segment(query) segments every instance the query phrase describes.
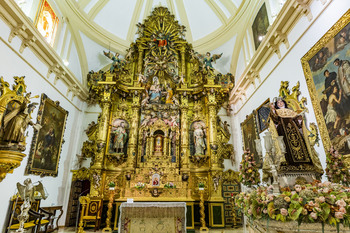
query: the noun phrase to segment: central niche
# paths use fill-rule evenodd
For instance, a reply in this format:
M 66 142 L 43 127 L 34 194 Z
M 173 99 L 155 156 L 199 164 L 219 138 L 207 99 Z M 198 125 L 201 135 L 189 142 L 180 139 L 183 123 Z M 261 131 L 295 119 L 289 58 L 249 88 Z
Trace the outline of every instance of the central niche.
M 164 137 L 164 132 L 161 130 L 156 130 L 154 133 L 154 147 L 153 154 L 156 156 L 162 156 L 163 154 Z

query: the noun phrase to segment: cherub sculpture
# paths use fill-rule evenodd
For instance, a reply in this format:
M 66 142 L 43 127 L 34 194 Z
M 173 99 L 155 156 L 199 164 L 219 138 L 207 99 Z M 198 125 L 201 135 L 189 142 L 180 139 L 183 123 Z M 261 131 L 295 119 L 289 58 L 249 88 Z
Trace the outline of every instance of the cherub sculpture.
M 215 63 L 217 59 L 221 58 L 221 57 L 223 53 L 219 54 L 214 54 L 212 57 L 210 53 L 211 52 L 207 52 L 203 60 L 203 67 L 208 70 L 212 70 L 214 69 L 212 65 L 212 61 L 213 62 Z

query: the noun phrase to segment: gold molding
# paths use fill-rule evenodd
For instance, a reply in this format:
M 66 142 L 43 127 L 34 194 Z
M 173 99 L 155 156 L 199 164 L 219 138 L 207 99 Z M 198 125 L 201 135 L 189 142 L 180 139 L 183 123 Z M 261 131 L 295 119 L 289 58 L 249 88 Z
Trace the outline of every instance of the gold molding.
M 323 9 L 316 15 L 305 30 L 294 43 L 294 44 L 290 46 L 288 40 L 288 34 L 294 27 L 304 14 L 296 5 L 298 4 L 298 0 L 290 0 L 285 3 L 278 16 L 270 27 L 268 32 L 246 68 L 240 78 L 237 78 L 238 82 L 237 83 L 231 92 L 230 97 L 230 104 L 237 104 L 241 97 L 241 91 L 245 92 L 249 87 L 250 84 L 249 79 L 249 74 L 253 72 L 258 73 L 268 60 L 272 57 L 274 53 L 278 52 L 282 42 L 284 43 L 287 49 L 286 53 L 282 56 L 272 70 L 267 74 L 265 79 L 261 81 L 250 95 L 245 97 L 240 108 L 236 109 L 235 113 L 239 112 L 245 104 L 254 94 L 280 63 L 284 58 L 300 40 L 307 31 L 320 16 L 332 1 L 329 1 L 327 4 L 323 5 Z M 309 6 L 312 2 L 312 1 L 308 2 Z
M 26 30 L 19 31 L 19 33 L 15 33 L 12 37 L 17 36 L 22 40 L 22 49 L 29 47 L 36 56 L 46 65 L 50 68 L 54 64 L 58 64 L 58 72 L 55 71 L 56 75 L 64 82 L 67 87 L 75 85 L 80 89 L 76 96 L 78 96 L 81 100 L 85 100 L 87 96 L 87 90 L 67 67 L 63 63 L 61 58 L 54 49 L 54 48 L 47 44 L 45 40 L 34 26 L 32 22 L 23 12 L 16 3 L 12 0 L 4 0 L 0 2 L 0 16 L 12 31 L 19 25 L 24 25 Z M 8 43 L 1 38 L 6 44 Z

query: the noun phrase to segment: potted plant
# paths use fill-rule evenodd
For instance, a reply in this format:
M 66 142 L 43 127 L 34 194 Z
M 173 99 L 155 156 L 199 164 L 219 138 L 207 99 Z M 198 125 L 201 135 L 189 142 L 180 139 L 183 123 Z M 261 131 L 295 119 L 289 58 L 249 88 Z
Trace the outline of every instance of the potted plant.
M 199 190 L 204 190 L 204 186 L 205 187 L 203 182 L 199 182 L 198 186 L 199 188 Z
M 116 185 L 112 180 L 108 185 L 109 186 L 109 190 L 114 190 Z

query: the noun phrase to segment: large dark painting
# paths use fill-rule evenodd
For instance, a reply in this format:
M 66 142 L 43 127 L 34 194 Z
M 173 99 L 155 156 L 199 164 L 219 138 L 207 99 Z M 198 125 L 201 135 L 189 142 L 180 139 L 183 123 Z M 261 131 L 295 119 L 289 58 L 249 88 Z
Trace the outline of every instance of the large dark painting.
M 260 169 L 262 166 L 262 160 L 258 154 L 256 149 L 255 140 L 255 139 L 259 139 L 259 136 L 257 130 L 254 113 L 253 115 L 253 113 L 248 116 L 247 117 L 245 121 L 241 123 L 242 136 L 243 140 L 244 150 L 250 149 L 251 153 L 253 153 L 257 165 Z
M 259 46 L 262 40 L 266 34 L 269 26 L 269 23 L 267 11 L 265 3 L 261 6 L 261 7 L 257 14 L 252 26 L 253 36 L 255 47 L 256 50 Z
M 332 145 L 344 155 L 350 156 L 350 42 L 350 9 L 311 49 L 301 60 L 306 78 L 307 83 L 323 143 L 327 152 Z
M 27 166 L 26 171 L 27 174 L 34 174 L 44 176 L 57 176 L 58 172 L 58 168 L 61 149 L 67 116 L 68 116 L 68 112 L 59 106 L 59 102 L 57 101 L 55 102 L 50 99 L 43 93 L 41 97 L 41 102 L 38 113 L 37 119 L 37 123 L 41 125 L 41 129 L 34 131 L 34 134 Z

